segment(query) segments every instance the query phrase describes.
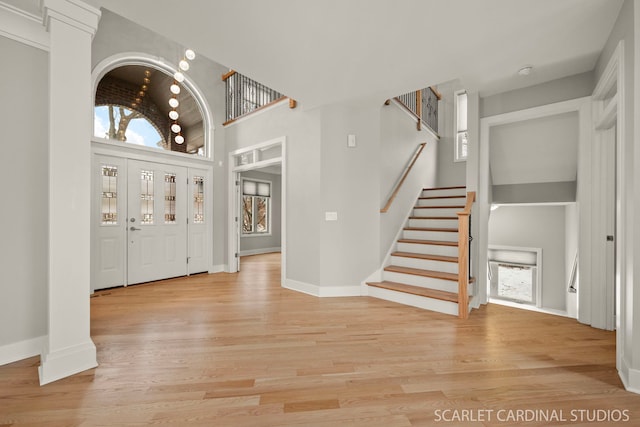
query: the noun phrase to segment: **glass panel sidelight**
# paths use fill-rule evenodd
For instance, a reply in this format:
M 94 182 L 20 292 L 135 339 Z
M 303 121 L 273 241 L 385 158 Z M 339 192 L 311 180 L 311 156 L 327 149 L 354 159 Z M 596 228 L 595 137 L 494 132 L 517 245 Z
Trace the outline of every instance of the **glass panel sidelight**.
M 176 224 L 176 175 L 168 173 L 165 176 L 165 216 L 165 224 Z
M 118 170 L 117 166 L 103 165 L 101 169 L 102 181 L 101 210 L 101 225 L 113 225 L 117 224 L 117 184 Z
M 152 171 L 141 170 L 141 189 L 140 194 L 141 202 L 140 200 L 141 214 L 141 224 L 148 225 L 153 224 L 154 206 L 154 172 Z
M 194 224 L 204 224 L 204 178 L 199 176 L 194 176 L 193 179 L 194 189 L 193 187 L 194 206 L 193 204 L 194 219 L 193 217 Z

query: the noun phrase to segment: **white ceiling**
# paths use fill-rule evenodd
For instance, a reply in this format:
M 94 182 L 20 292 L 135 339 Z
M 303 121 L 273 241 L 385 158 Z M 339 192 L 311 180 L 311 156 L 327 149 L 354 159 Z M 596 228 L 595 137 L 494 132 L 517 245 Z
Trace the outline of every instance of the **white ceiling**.
M 83 0 L 95 6 L 102 6 L 195 50 L 215 61 L 238 71 L 296 99 L 305 107 L 369 98 L 378 101 L 415 89 L 457 79 L 468 89 L 488 95 L 592 70 L 612 28 L 623 0 L 267 0 Z M 0 0 L 35 13 L 41 0 Z M 517 75 L 517 70 L 525 65 L 534 65 L 534 73 L 524 78 Z
M 457 79 L 467 88 L 487 95 L 592 70 L 612 28 L 623 0 L 277 0 L 135 0 L 84 0 L 94 5 L 105 7 L 191 48 L 217 62 L 230 67 L 296 99 L 305 107 L 370 98 L 380 101 L 411 90 Z M 517 70 L 525 65 L 534 65 L 534 72 L 526 78 L 517 76 Z

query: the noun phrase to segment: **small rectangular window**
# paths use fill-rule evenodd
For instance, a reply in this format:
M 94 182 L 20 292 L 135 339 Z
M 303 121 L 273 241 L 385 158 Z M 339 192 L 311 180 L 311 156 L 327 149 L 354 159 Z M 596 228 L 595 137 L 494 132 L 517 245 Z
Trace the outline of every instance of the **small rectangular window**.
M 176 224 L 176 174 L 167 173 L 165 176 L 165 224 Z
M 193 217 L 194 224 L 204 224 L 204 177 L 194 176 L 193 179 Z
M 455 141 L 455 147 L 454 160 L 457 162 L 467 160 L 468 152 L 468 118 L 467 95 L 466 91 L 455 92 L 455 112 L 456 116 Z
M 103 165 L 101 169 L 102 181 L 101 206 L 101 225 L 115 225 L 118 223 L 117 212 L 117 188 L 118 170 L 117 166 L 113 166 Z
M 243 235 L 251 235 L 266 234 L 270 233 L 270 212 L 271 182 L 243 179 L 242 184 L 242 196 L 243 218 L 242 231 Z
M 152 171 L 141 170 L 141 179 L 140 181 L 141 185 L 140 196 L 141 224 L 146 225 L 150 225 L 154 223 L 154 172 Z

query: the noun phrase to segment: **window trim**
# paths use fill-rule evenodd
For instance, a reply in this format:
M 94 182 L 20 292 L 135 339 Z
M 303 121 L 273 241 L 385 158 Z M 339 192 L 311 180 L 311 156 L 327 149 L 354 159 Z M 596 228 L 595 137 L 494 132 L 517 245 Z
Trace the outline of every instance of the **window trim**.
M 249 237 L 247 238 L 259 237 L 272 236 L 272 205 L 273 185 L 272 181 L 247 177 L 241 177 L 240 190 L 240 208 L 241 216 L 244 216 L 243 197 L 250 197 L 254 198 L 252 205 L 252 218 L 254 231 L 256 226 L 256 209 L 257 203 L 255 203 L 255 198 L 263 198 L 267 199 L 267 223 L 268 231 L 262 232 L 253 231 L 248 233 L 244 232 L 242 225 L 240 227 L 240 234 L 241 238 Z M 245 181 L 260 182 L 269 184 L 270 188 L 270 196 L 263 196 L 255 195 L 247 196 L 243 194 L 244 183 Z
M 466 162 L 468 158 L 468 151 L 469 147 L 468 134 L 469 125 L 468 122 L 468 96 L 467 91 L 463 89 L 454 92 L 454 127 L 453 131 L 454 147 L 454 162 Z M 464 94 L 467 98 L 467 125 L 465 130 L 460 130 L 458 127 L 458 118 L 459 106 L 458 97 Z M 463 157 L 460 155 L 461 148 L 458 141 L 458 135 L 463 132 L 467 132 L 467 156 Z

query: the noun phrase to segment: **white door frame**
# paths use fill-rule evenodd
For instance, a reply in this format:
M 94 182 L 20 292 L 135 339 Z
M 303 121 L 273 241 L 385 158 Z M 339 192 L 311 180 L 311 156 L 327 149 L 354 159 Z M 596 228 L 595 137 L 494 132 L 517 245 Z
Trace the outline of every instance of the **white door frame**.
M 593 105 L 594 127 L 595 137 L 599 139 L 607 139 L 606 130 L 615 126 L 615 144 L 616 170 L 615 174 L 616 190 L 615 203 L 616 207 L 615 218 L 615 309 L 614 326 L 617 331 L 616 336 L 616 363 L 621 378 L 627 390 L 630 382 L 628 376 L 629 369 L 624 359 L 624 350 L 628 324 L 625 320 L 632 317 L 634 313 L 627 313 L 628 309 L 624 303 L 628 298 L 627 287 L 633 287 L 633 282 L 627 283 L 626 271 L 627 257 L 627 237 L 624 231 L 627 221 L 627 207 L 628 201 L 633 201 L 633 195 L 628 195 L 626 175 L 626 153 L 629 142 L 625 140 L 625 99 L 626 95 L 624 73 L 624 55 L 625 49 L 624 40 L 620 40 L 597 84 L 592 95 Z
M 589 187 L 591 182 L 591 136 L 592 132 L 591 121 L 591 97 L 584 97 L 575 99 L 487 117 L 480 119 L 479 167 L 479 180 L 477 201 L 479 217 L 478 258 L 478 283 L 479 303 L 484 304 L 488 303 L 488 273 L 487 269 L 489 238 L 488 233 L 488 225 L 492 201 L 489 196 L 491 194 L 489 161 L 490 157 L 490 144 L 491 127 L 572 112 L 577 112 L 579 116 L 578 183 L 578 198 L 584 206 L 591 206 L 591 199 Z M 591 293 L 588 281 L 589 273 L 580 274 L 581 281 L 579 291 Z M 579 252 L 586 254 L 591 246 L 589 241 L 584 240 L 579 246 Z M 591 220 L 588 221 L 589 227 L 585 228 L 583 215 L 580 221 L 580 233 L 584 233 L 587 228 L 587 234 L 591 233 Z M 589 264 L 586 258 L 581 258 L 585 269 Z M 583 208 L 582 211 L 588 212 L 590 208 Z
M 287 189 L 286 140 L 286 136 L 280 137 L 230 152 L 228 158 L 229 165 L 228 186 L 228 253 L 227 272 L 233 273 L 238 271 L 238 264 L 236 260 L 239 256 L 239 220 L 240 216 L 239 207 L 236 198 L 237 189 L 236 184 L 240 172 L 258 169 L 279 164 L 282 172 L 281 181 L 281 286 L 286 282 L 286 212 Z M 261 152 L 280 146 L 280 156 L 261 160 Z M 246 164 L 237 164 L 236 159 L 246 155 L 247 159 Z

